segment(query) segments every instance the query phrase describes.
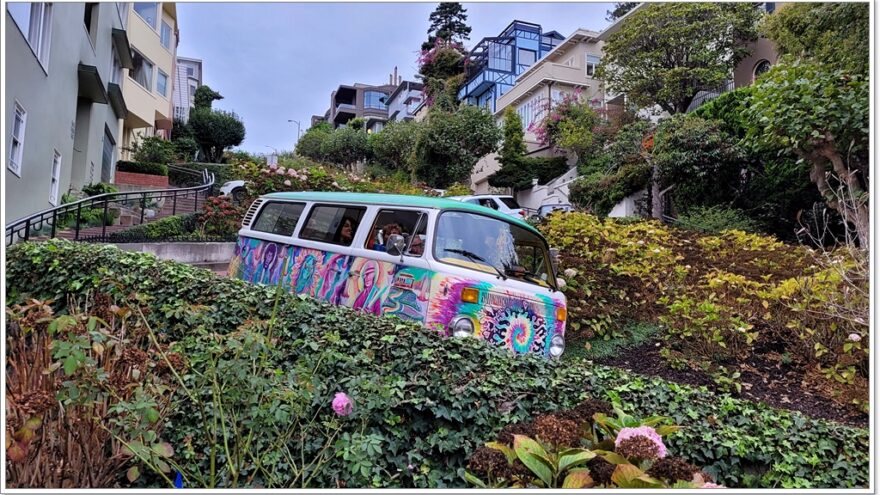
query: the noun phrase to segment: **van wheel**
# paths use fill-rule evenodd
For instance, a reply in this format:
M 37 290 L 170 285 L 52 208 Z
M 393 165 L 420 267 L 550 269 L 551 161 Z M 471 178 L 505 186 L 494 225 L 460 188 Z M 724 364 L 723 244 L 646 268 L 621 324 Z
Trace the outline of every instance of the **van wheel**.
M 247 195 L 247 192 L 245 188 L 236 188 L 231 192 L 232 202 L 235 204 L 239 204 L 243 203 Z

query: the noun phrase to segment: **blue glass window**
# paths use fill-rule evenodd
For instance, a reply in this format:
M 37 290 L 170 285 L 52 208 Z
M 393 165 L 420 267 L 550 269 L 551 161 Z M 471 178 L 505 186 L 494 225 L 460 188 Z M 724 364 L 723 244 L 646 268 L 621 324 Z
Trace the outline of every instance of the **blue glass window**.
M 387 105 L 383 102 L 387 95 L 383 93 L 374 91 L 366 91 L 364 98 L 364 108 L 386 109 Z

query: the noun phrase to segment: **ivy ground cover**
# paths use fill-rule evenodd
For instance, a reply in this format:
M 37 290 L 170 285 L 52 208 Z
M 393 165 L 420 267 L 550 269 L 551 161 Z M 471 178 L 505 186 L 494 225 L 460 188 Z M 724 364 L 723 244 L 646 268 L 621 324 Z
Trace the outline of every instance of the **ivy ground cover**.
M 468 457 L 507 426 L 546 412 L 570 408 L 588 399 L 606 400 L 637 416 L 667 415 L 684 428 L 666 442 L 670 453 L 700 467 L 726 486 L 773 487 L 855 487 L 868 485 L 868 431 L 814 419 L 696 388 L 639 376 L 579 359 L 554 363 L 535 358 L 515 359 L 471 339 L 443 339 L 414 325 L 387 318 L 377 318 L 214 275 L 210 272 L 137 253 L 124 253 L 111 246 L 76 245 L 63 241 L 18 245 L 8 250 L 7 289 L 11 322 L 40 336 L 64 313 L 75 315 L 73 323 L 56 324 L 46 351 L 63 364 L 50 369 L 64 385 L 65 408 L 88 406 L 90 387 L 103 387 L 115 375 L 99 373 L 108 334 L 137 347 L 121 372 L 146 385 L 158 376 L 154 387 L 141 386 L 142 396 L 124 398 L 106 414 L 106 426 L 119 440 L 95 459 L 123 459 L 110 486 L 167 486 L 178 481 L 186 487 L 463 487 Z M 40 426 L 10 387 L 6 392 L 16 432 L 21 463 L 30 462 L 40 442 L 50 442 L 57 408 L 41 412 Z M 51 299 L 54 315 L 28 319 L 29 310 L 13 307 L 33 299 Z M 79 314 L 77 308 L 99 315 L 106 325 Z M 29 486 L 27 479 L 6 478 L 17 487 Z M 351 404 L 333 404 L 342 392 Z

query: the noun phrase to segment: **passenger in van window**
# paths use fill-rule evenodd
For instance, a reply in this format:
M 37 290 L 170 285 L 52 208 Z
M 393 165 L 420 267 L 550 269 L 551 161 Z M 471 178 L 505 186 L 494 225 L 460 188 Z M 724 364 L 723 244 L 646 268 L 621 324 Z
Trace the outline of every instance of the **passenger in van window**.
M 334 238 L 334 242 L 347 246 L 351 244 L 357 226 L 357 222 L 353 219 L 349 217 L 343 217 L 341 224 Z
M 412 241 L 411 246 L 410 244 L 409 254 L 416 256 L 422 256 L 424 249 L 424 240 L 422 235 L 415 234 Z
M 387 251 L 387 243 L 390 236 L 395 234 L 400 235 L 402 231 L 400 226 L 396 223 L 390 223 L 385 226 L 378 232 L 376 234 L 372 248 L 373 250 L 385 252 Z

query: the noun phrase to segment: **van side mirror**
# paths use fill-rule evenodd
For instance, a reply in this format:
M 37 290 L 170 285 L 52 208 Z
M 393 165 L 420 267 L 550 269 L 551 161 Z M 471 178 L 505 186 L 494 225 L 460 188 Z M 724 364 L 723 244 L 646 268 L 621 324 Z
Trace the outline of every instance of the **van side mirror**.
M 402 235 L 398 234 L 392 234 L 387 237 L 386 243 L 386 252 L 391 255 L 395 256 L 402 255 L 404 250 L 406 241 Z

